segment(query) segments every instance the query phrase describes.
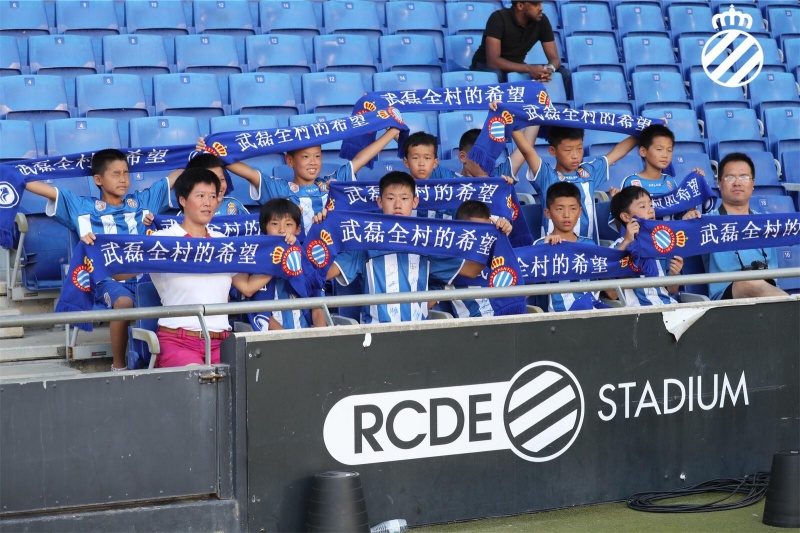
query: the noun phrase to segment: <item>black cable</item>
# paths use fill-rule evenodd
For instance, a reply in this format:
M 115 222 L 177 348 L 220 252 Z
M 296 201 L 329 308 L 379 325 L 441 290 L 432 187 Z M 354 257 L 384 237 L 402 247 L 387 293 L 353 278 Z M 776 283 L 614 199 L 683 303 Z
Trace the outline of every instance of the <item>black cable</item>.
M 757 503 L 766 495 L 770 477 L 769 472 L 758 472 L 739 479 L 733 479 L 729 478 L 706 481 L 693 486 L 665 491 L 636 493 L 626 500 L 628 507 L 637 511 L 661 513 L 689 513 L 719 511 L 741 508 Z M 652 502 L 698 494 L 715 493 L 729 493 L 717 501 L 703 504 L 674 504 L 660 505 Z M 742 499 L 729 503 L 722 503 L 736 494 L 746 494 Z

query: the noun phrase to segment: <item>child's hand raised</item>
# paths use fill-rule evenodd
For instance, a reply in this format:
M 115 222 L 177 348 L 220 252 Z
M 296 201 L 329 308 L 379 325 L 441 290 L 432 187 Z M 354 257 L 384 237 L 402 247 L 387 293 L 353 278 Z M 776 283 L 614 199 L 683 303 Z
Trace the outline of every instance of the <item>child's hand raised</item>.
M 626 232 L 624 238 L 624 243 L 629 244 L 634 241 L 636 236 L 640 230 L 640 225 L 637 220 L 633 219 L 627 224 L 626 228 Z
M 200 137 L 199 137 L 195 147 L 196 151 L 201 152 L 207 151 L 206 150 L 206 145 L 204 141 L 204 137 L 202 136 Z
M 312 221 L 315 225 L 320 223 L 326 218 L 328 210 L 324 208 L 323 209 L 320 213 L 318 213 L 313 216 Z
M 668 275 L 673 275 L 671 276 L 679 275 L 682 269 L 684 264 L 684 260 L 678 256 L 674 256 L 670 261 Z
M 701 218 L 701 213 L 695 208 L 693 208 L 685 213 L 682 218 L 682 220 L 688 220 L 697 218 Z
M 705 172 L 700 168 L 694 168 L 693 171 L 704 177 L 705 177 Z
M 548 235 L 544 238 L 544 243 L 548 243 L 552 245 L 560 244 L 562 241 L 562 237 L 558 235 L 552 234 Z
M 94 233 L 90 232 L 81 237 L 81 241 L 86 244 L 89 245 L 94 245 L 94 244 L 96 237 Z
M 154 221 L 154 217 L 153 213 L 150 212 L 146 212 L 143 217 L 143 225 L 146 226 L 151 226 Z
M 296 235 L 289 233 L 288 232 L 285 236 L 285 241 L 288 245 L 292 245 L 295 244 L 296 240 L 297 240 Z
M 507 219 L 503 217 L 499 217 L 495 223 L 496 228 L 502 232 L 506 235 L 509 235 L 512 230 L 512 226 L 511 222 Z
M 608 193 L 609 193 L 609 197 L 613 197 L 614 196 L 621 191 L 619 190 L 621 189 L 612 186 L 611 188 L 610 186 Z
M 505 180 L 507 184 L 512 185 L 513 185 L 516 183 L 513 178 L 512 178 L 508 176 L 502 175 L 501 178 Z
M 497 111 L 498 105 L 500 103 L 503 101 L 497 100 L 489 103 L 489 109 L 492 111 Z

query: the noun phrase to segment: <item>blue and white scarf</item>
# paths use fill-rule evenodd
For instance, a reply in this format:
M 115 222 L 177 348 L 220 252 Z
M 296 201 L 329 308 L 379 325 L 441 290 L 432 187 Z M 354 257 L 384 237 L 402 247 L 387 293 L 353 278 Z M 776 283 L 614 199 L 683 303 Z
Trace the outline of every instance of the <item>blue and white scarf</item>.
M 633 263 L 628 252 L 611 248 L 582 243 L 563 242 L 557 245 L 535 245 L 515 249 L 518 259 L 520 269 L 526 284 L 565 281 L 591 280 L 632 277 L 649 274 L 637 264 Z
M 628 248 L 633 256 L 644 258 L 666 258 L 674 256 L 687 257 L 711 253 L 758 248 L 769 248 L 800 243 L 800 213 L 781 213 L 775 214 L 735 215 L 711 216 L 681 221 L 639 220 L 640 230 L 634 241 Z
M 535 104 L 501 103 L 495 112 L 490 112 L 479 138 L 467 156 L 489 174 L 492 170 L 513 130 L 535 125 L 546 126 L 555 126 L 616 132 L 638 136 L 642 130 L 652 124 L 664 124 L 664 120 L 591 110 L 560 109 L 544 104 Z M 539 135 L 547 135 L 543 127 Z
M 704 214 L 714 209 L 717 198 L 705 178 L 696 172 L 692 172 L 685 177 L 676 190 L 668 194 L 652 196 L 652 201 L 655 212 L 657 218 L 661 218 L 690 210 L 701 204 Z
M 56 312 L 92 310 L 94 300 L 94 288 L 97 283 L 115 274 L 152 272 L 197 274 L 229 272 L 272 275 L 288 279 L 298 294 L 305 296 L 314 292 L 321 284 L 313 272 L 308 275 L 302 247 L 296 245 L 288 246 L 282 236 L 259 236 L 224 238 L 192 239 L 184 237 L 116 235 L 98 235 L 93 246 L 80 242 L 73 253 L 66 279 L 56 308 Z M 87 331 L 92 331 L 91 323 L 83 323 L 76 326 Z
M 213 230 L 223 234 L 227 237 L 232 237 L 261 235 L 259 224 L 259 213 L 251 213 L 253 214 L 225 215 L 214 216 L 212 220 L 207 226 L 210 230 Z M 156 231 L 168 228 L 176 224 L 181 224 L 183 220 L 183 215 L 155 215 L 152 227 L 147 233 L 149 235 Z
M 432 112 L 466 110 L 474 110 L 487 111 L 489 102 L 498 101 L 513 103 L 538 103 L 549 106 L 550 100 L 541 82 L 529 81 L 507 83 L 401 91 L 378 91 L 367 93 L 357 101 L 353 108 L 352 116 L 384 108 L 395 107 L 404 112 Z M 366 134 L 361 136 L 351 137 L 343 141 L 340 152 L 340 158 L 351 160 L 359 152 L 375 140 L 375 134 Z M 398 140 L 398 157 L 402 159 L 403 155 L 402 150 L 407 136 L 405 131 Z

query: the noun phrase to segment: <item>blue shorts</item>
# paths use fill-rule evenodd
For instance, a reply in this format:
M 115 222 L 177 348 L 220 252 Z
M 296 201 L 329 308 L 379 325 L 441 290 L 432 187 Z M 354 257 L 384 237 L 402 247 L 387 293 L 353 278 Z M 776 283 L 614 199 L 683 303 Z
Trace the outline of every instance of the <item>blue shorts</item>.
M 111 278 L 107 278 L 99 282 L 95 288 L 95 308 L 101 308 L 112 309 L 118 298 L 123 297 L 128 297 L 135 302 L 135 296 L 136 286 L 138 282 L 135 277 L 123 282 L 117 281 Z

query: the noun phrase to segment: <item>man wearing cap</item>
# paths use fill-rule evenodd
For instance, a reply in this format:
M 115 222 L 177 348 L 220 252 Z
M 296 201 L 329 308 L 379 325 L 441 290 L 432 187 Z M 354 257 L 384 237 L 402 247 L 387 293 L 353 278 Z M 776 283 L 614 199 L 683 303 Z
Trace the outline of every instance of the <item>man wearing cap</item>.
M 513 1 L 510 7 L 495 11 L 488 19 L 481 43 L 472 60 L 471 70 L 496 72 L 501 82 L 506 82 L 508 72 L 516 72 L 530 75 L 533 80 L 544 82 L 550 81 L 552 73 L 557 71 L 561 73 L 567 93 L 570 94 L 569 70 L 562 67 L 551 24 L 544 13 L 541 1 Z M 537 42 L 541 42 L 548 64 L 544 65 L 530 65 L 525 63 L 525 57 Z

